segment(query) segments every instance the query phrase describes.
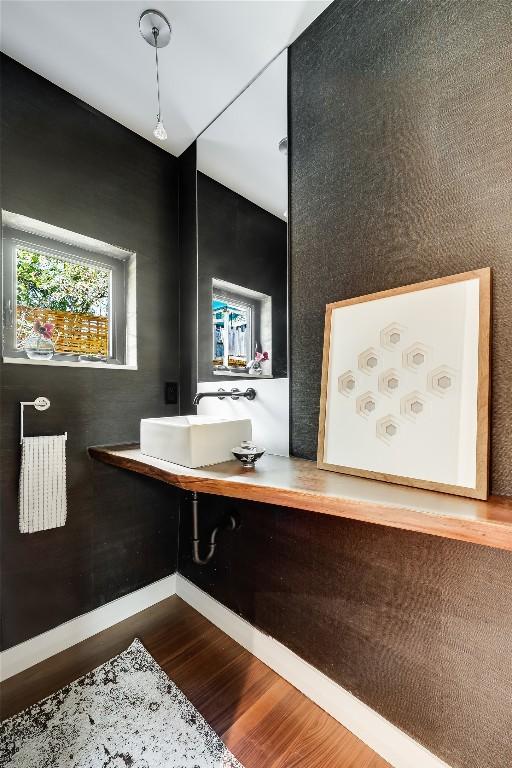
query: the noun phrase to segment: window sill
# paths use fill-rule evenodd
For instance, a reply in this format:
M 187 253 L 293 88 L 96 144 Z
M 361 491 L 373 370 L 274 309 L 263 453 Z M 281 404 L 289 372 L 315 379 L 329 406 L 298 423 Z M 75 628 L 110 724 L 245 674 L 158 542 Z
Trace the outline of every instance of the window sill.
M 2 361 L 6 364 L 16 364 L 41 366 L 58 367 L 91 368 L 96 368 L 133 371 L 138 369 L 137 365 L 118 364 L 110 363 L 87 361 L 48 360 L 33 360 L 28 358 L 18 357 L 9 357 L 3 356 Z
M 274 377 L 272 375 L 258 374 L 253 374 L 246 372 L 241 372 L 222 370 L 213 370 L 212 372 L 214 376 L 217 376 L 225 378 L 232 377 L 241 378 L 248 379 L 246 378 L 259 379 L 271 379 Z

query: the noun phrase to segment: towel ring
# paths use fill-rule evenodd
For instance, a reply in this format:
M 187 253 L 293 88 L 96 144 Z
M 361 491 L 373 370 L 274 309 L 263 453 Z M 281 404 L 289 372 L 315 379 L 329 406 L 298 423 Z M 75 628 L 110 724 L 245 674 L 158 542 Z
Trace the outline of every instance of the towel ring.
M 24 406 L 33 406 L 36 410 L 41 411 L 47 410 L 50 406 L 50 400 L 44 396 L 40 396 L 33 401 L 20 401 L 20 444 L 22 444 L 24 439 Z M 67 440 L 67 431 L 64 434 L 65 439 Z

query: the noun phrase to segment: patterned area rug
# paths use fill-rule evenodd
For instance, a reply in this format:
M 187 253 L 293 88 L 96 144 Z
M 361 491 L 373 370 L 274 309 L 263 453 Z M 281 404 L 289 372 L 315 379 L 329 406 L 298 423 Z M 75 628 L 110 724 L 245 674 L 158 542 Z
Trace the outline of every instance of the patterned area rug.
M 5 768 L 243 768 L 182 692 L 166 675 L 139 640 L 135 639 L 127 650 L 83 677 L 3 723 L 0 750 L 0 767 Z

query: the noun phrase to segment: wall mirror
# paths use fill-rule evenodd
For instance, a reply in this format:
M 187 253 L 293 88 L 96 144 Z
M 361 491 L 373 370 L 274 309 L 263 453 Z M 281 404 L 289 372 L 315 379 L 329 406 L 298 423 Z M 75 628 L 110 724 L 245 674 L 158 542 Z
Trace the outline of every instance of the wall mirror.
M 287 121 L 287 52 L 283 51 L 197 139 L 198 295 L 198 381 L 218 381 L 220 377 L 255 378 L 282 378 L 287 376 L 287 219 L 288 195 Z

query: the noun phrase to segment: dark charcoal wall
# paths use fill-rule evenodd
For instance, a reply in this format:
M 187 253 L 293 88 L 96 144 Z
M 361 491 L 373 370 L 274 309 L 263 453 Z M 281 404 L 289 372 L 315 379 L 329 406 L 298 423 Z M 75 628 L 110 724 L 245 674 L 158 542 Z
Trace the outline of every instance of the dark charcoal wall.
M 3 365 L 1 370 L 2 582 L 3 647 L 8 647 L 175 571 L 177 540 L 177 503 L 171 490 L 162 485 L 92 462 L 87 456 L 88 445 L 137 440 L 140 417 L 175 414 L 177 408 L 163 405 L 163 381 L 178 379 L 178 171 L 175 159 L 10 59 L 2 57 L 2 203 L 3 207 L 137 252 L 138 372 Z M 38 394 L 48 396 L 52 406 L 46 413 L 26 413 L 27 434 L 68 432 L 68 520 L 64 528 L 21 536 L 17 520 L 17 484 L 19 469 L 19 400 L 33 400 Z
M 197 389 L 197 270 L 198 266 L 197 251 L 197 156 L 196 141 L 179 157 L 180 175 L 180 339 L 180 414 L 194 413 L 193 399 Z
M 241 523 L 238 531 L 221 534 L 216 555 L 209 566 L 199 568 L 190 561 L 190 513 L 181 516 L 179 572 L 253 624 L 279 640 L 456 768 L 509 768 L 512 764 L 512 599 L 512 557 L 510 553 L 419 534 L 268 505 L 201 496 L 200 513 L 203 540 L 227 511 L 235 511 Z
M 198 358 L 199 381 L 220 381 L 211 372 L 212 333 L 211 326 L 211 278 L 220 279 L 270 295 L 272 299 L 272 375 L 276 378 L 286 377 L 287 373 L 287 227 L 285 222 L 205 175 L 197 173 L 198 224 Z
M 511 7 L 508 0 L 434 0 L 430 2 L 354 0 L 333 3 L 290 50 L 292 443 L 295 454 L 315 458 L 324 309 L 326 302 L 491 264 L 494 274 L 494 350 L 492 484 L 495 493 L 512 493 L 512 209 L 512 92 Z M 232 543 L 226 533 L 214 562 L 203 570 L 189 564 L 187 519 L 185 515 L 179 568 L 212 595 L 290 647 L 456 768 L 508 768 L 512 763 L 512 553 L 370 525 L 255 504 L 237 504 L 241 525 Z M 206 531 L 225 507 L 236 503 L 203 498 L 202 517 Z
M 342 0 L 332 6 L 291 48 L 291 285 L 292 445 L 294 454 L 314 459 L 316 455 L 324 310 L 328 302 L 491 265 L 494 282 L 492 421 L 492 492 L 512 495 L 512 56 L 512 7 L 509 0 L 432 0 L 386 0 L 382 2 Z

